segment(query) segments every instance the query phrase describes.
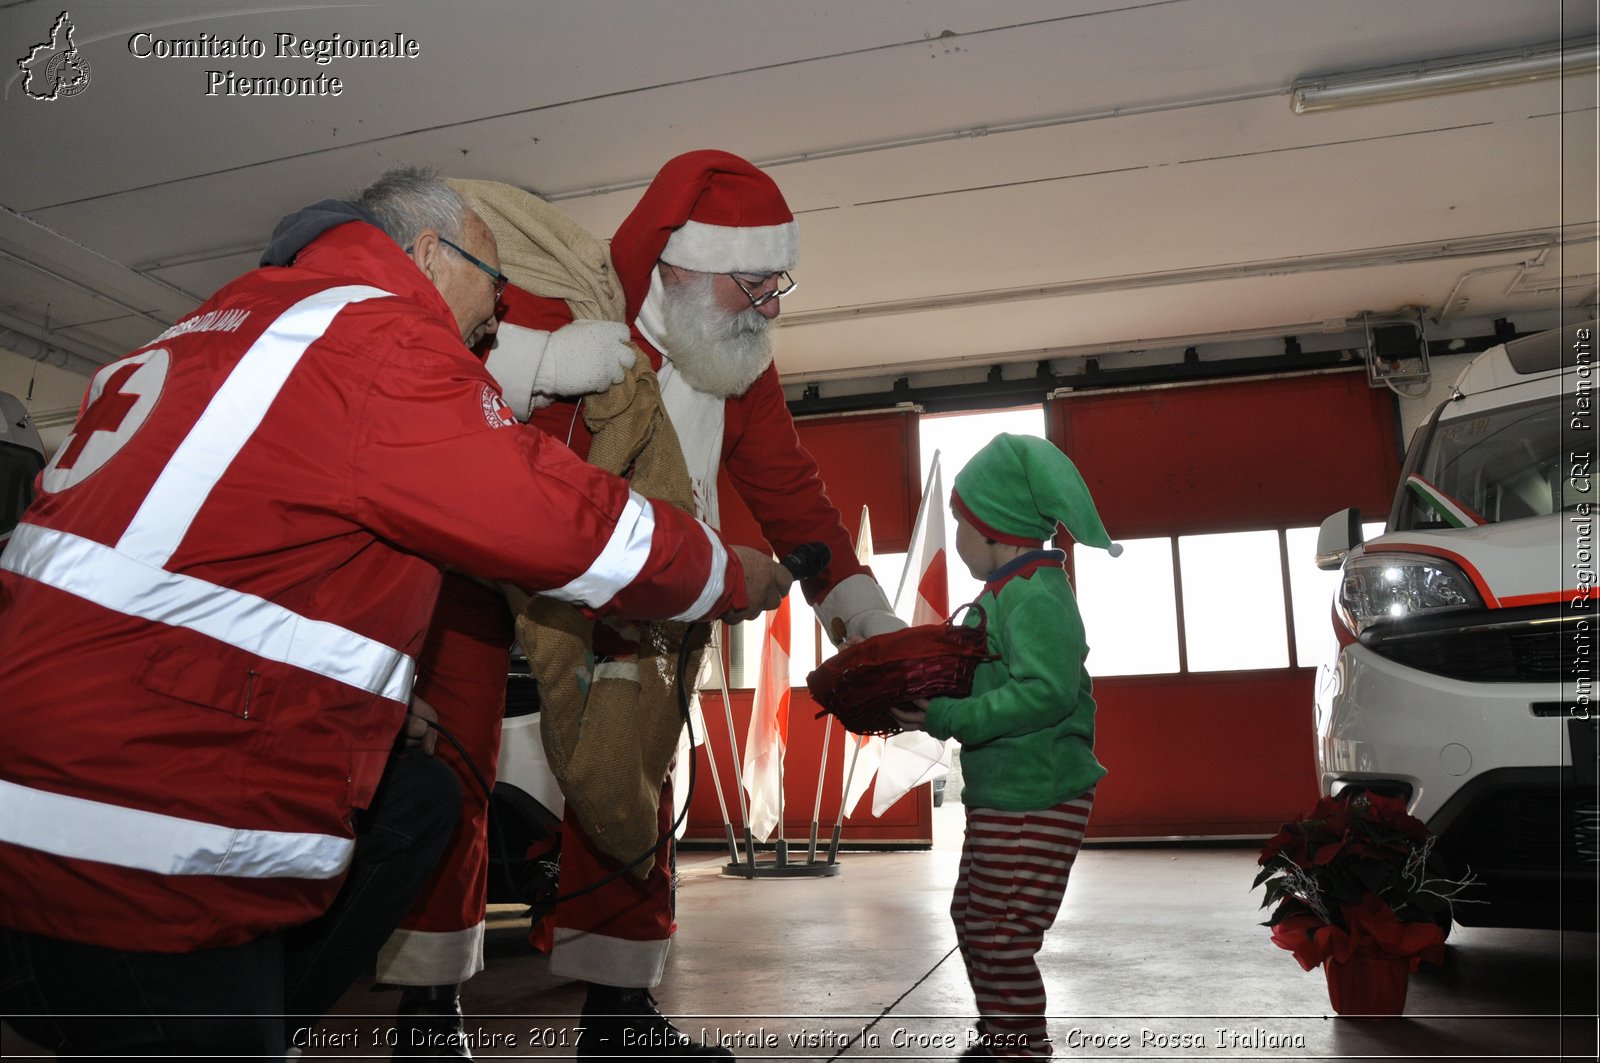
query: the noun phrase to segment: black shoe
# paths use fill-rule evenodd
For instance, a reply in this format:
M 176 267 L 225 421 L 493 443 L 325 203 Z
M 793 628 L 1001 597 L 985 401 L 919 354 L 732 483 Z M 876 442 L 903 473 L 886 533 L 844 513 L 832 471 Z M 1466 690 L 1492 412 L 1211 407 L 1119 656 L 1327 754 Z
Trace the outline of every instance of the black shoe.
M 467 1046 L 459 995 L 460 985 L 404 987 L 396 1013 L 397 1042 L 392 1057 L 471 1059 L 471 1052 Z
M 956 1058 L 962 1060 L 986 1060 L 998 1058 L 990 1050 L 989 1038 L 980 1025 L 978 1029 L 968 1033 L 969 1047 Z
M 581 1033 L 576 1053 L 579 1058 L 647 1059 L 711 1059 L 734 1060 L 733 1052 L 723 1046 L 703 1044 L 680 1031 L 656 1009 L 654 998 L 647 989 L 610 987 L 591 982 L 583 1009 Z

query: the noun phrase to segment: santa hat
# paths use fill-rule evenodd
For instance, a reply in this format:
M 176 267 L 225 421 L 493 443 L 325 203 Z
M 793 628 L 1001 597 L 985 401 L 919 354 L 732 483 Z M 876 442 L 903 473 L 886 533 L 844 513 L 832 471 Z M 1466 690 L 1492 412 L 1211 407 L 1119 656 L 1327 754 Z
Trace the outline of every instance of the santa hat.
M 701 149 L 681 155 L 665 164 L 611 240 L 612 261 L 625 290 L 629 321 L 636 316 L 649 290 L 651 276 L 658 261 L 697 272 L 766 274 L 793 269 L 798 259 L 797 224 L 776 183 L 751 163 L 729 152 Z
M 1106 550 L 1115 558 L 1123 548 L 1109 539 L 1082 476 L 1068 457 L 1053 444 L 1042 438 L 1002 433 L 985 445 L 954 478 L 951 502 L 956 512 L 988 539 L 1016 546 L 1039 546 L 1054 534 L 1058 523 L 1064 526 L 1077 543 Z

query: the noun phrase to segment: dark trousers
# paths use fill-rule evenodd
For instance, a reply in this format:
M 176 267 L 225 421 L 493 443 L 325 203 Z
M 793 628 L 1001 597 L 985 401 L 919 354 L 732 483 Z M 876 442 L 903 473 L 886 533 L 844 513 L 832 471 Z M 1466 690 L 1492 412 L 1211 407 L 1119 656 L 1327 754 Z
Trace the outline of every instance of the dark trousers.
M 460 814 L 460 786 L 447 766 L 426 756 L 393 758 L 370 808 L 358 818 L 355 854 L 345 883 L 329 910 L 311 922 L 234 946 L 181 953 L 137 952 L 79 944 L 0 927 L 0 1011 L 21 1035 L 61 1055 L 232 1055 L 282 1059 L 296 1029 L 318 1020 L 371 964 L 436 863 Z

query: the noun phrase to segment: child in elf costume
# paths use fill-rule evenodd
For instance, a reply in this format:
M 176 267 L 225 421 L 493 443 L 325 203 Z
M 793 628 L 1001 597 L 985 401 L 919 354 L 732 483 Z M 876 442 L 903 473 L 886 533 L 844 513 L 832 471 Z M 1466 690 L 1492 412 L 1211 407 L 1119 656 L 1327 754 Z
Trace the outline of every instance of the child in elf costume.
M 1120 554 L 1121 548 L 1110 541 L 1078 470 L 1060 450 L 1044 439 L 1002 433 L 981 450 L 954 479 L 951 503 L 957 522 L 956 551 L 975 578 L 986 581 L 978 602 L 987 618 L 988 651 L 998 657 L 978 667 L 969 697 L 918 699 L 919 710 L 894 710 L 902 725 L 961 742 L 967 829 L 950 913 L 980 1014 L 979 1037 L 963 1058 L 1046 1057 L 1052 1055 L 1045 1022 L 1045 989 L 1034 957 L 1056 915 L 1089 818 L 1096 783 L 1107 772 L 1093 754 L 1094 711 L 1084 629 L 1064 568 L 1065 553 L 1044 546 L 1061 523 L 1077 542 Z M 977 610 L 967 611 L 966 623 L 979 623 Z

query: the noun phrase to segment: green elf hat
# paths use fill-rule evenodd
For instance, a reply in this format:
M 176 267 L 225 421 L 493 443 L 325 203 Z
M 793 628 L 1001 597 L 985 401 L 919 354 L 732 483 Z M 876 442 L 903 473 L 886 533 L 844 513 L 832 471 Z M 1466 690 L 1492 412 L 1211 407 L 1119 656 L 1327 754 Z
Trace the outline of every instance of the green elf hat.
M 1122 547 L 1110 540 L 1083 479 L 1072 461 L 1053 444 L 1042 438 L 1002 433 L 985 445 L 954 478 L 951 502 L 953 509 L 985 537 L 1009 545 L 1038 547 L 1054 534 L 1058 523 L 1065 526 L 1072 538 L 1083 545 L 1104 549 L 1113 557 L 1122 554 Z

